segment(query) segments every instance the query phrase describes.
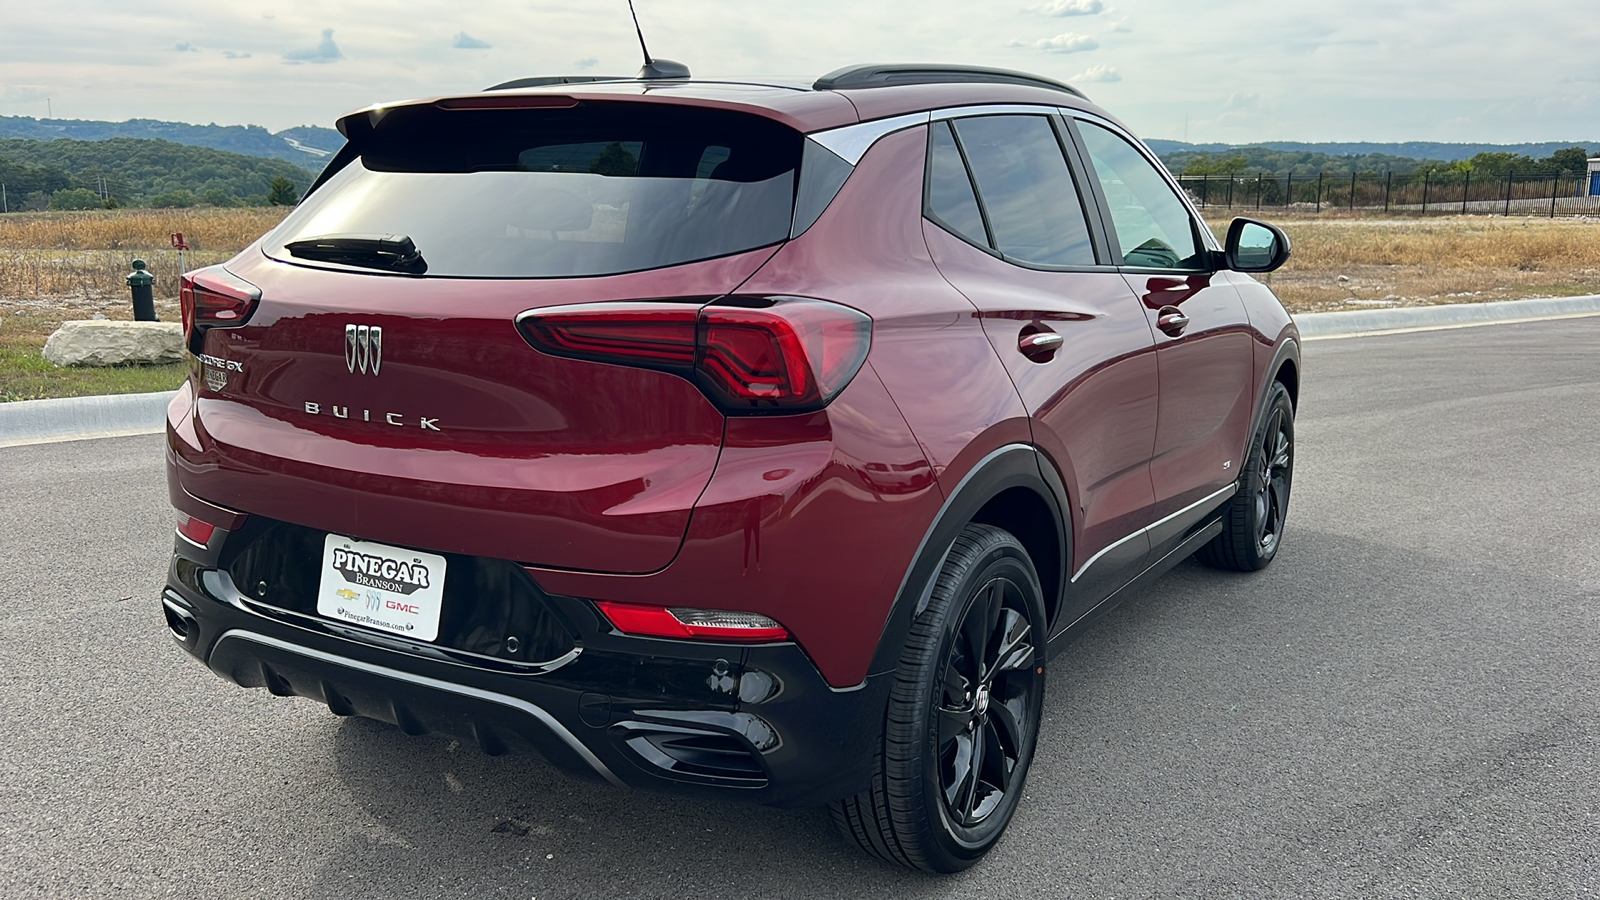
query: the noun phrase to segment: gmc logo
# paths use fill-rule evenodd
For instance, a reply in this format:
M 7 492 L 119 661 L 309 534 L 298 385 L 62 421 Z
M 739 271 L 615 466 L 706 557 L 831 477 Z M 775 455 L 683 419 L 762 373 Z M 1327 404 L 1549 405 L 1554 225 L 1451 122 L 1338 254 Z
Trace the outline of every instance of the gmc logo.
M 386 600 L 384 604 L 386 609 L 402 612 L 414 615 L 420 614 L 420 610 L 418 606 L 399 602 L 394 600 Z

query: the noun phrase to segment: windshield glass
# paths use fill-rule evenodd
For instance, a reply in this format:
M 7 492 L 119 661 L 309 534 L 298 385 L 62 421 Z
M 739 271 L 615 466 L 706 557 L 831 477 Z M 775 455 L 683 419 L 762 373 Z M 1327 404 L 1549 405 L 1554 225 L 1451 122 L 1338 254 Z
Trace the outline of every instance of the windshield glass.
M 716 110 L 637 103 L 599 103 L 564 109 L 453 111 L 430 107 L 390 110 L 369 132 L 351 137 L 361 155 L 319 187 L 267 238 L 267 255 L 302 264 L 347 268 L 344 264 L 295 256 L 284 245 L 314 238 L 386 235 L 410 237 L 430 276 L 485 277 L 573 277 L 639 271 L 732 254 L 779 242 L 789 236 L 803 138 L 795 131 L 758 117 Z

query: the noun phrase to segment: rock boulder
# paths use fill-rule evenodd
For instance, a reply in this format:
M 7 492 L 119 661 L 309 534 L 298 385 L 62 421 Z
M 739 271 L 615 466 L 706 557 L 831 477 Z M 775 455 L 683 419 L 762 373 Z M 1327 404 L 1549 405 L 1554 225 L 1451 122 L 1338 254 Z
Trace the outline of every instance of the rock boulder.
M 43 356 L 49 362 L 63 366 L 99 366 L 164 364 L 180 362 L 185 358 L 181 325 L 177 323 L 98 320 L 67 321 L 49 337 L 43 349 Z

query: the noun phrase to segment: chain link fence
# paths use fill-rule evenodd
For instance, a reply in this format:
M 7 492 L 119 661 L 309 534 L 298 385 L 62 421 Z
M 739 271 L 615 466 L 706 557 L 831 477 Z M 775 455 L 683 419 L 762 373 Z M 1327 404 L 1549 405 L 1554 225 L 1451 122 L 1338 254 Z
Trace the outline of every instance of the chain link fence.
M 1298 211 L 1339 210 L 1427 215 L 1465 214 L 1517 216 L 1557 216 L 1600 215 L 1600 196 L 1590 192 L 1600 185 L 1585 175 L 1513 172 L 1498 176 L 1474 176 L 1469 173 L 1268 175 L 1181 175 L 1177 179 L 1199 207 L 1239 210 L 1264 209 L 1292 209 Z

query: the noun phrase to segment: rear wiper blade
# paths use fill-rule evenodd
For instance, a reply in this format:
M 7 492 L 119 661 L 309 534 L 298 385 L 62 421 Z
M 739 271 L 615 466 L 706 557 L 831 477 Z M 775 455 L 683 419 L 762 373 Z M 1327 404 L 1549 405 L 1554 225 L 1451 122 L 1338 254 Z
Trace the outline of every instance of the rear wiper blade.
M 427 264 L 409 236 L 402 235 L 354 234 L 331 234 L 302 239 L 285 244 L 285 249 L 295 257 L 360 267 L 422 275 L 427 269 Z

